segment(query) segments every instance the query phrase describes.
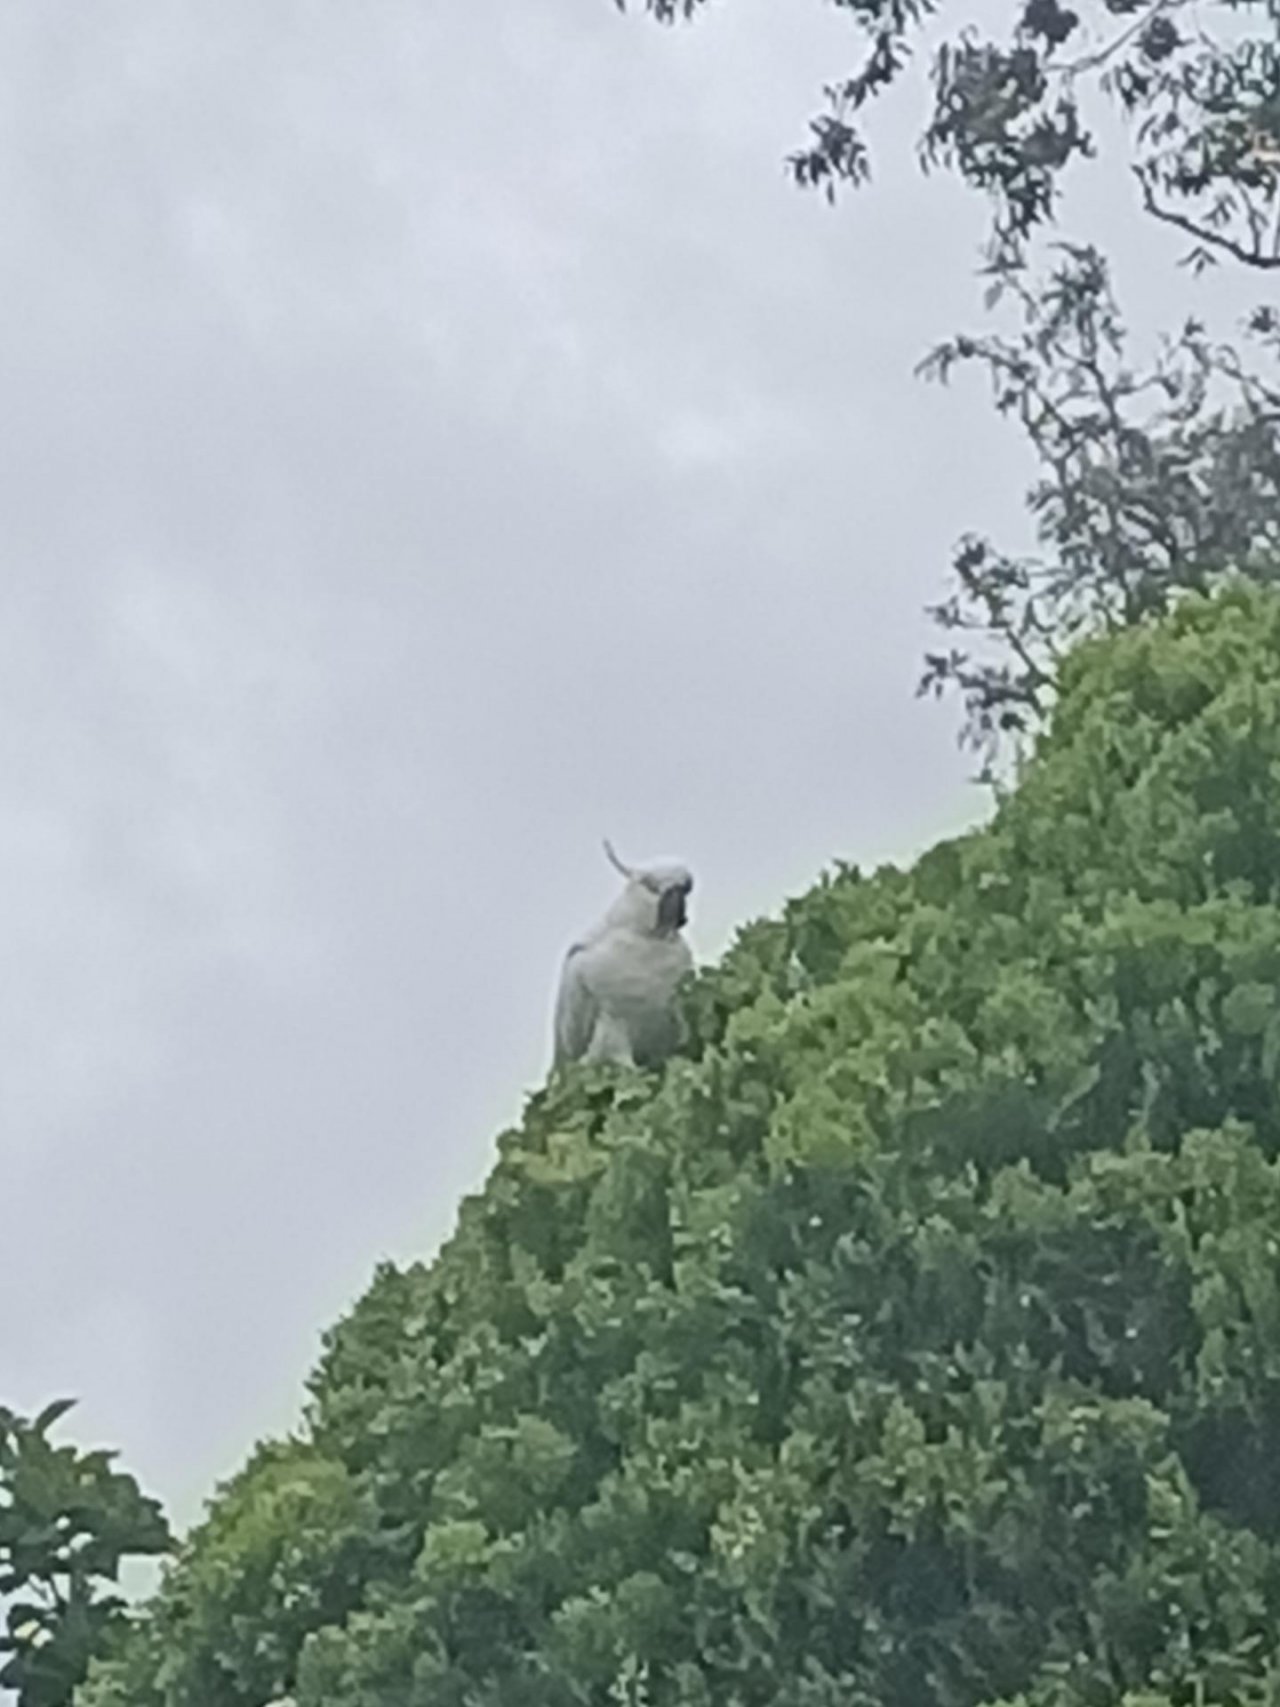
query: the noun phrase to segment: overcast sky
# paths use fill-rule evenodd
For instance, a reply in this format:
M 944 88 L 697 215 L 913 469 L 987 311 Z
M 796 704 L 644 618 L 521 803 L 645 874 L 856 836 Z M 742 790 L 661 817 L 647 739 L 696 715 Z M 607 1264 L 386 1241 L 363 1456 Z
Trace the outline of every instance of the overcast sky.
M 835 859 L 906 857 L 980 813 L 948 711 L 913 700 L 927 600 L 940 591 L 948 543 L 967 527 L 1016 527 L 1025 463 L 975 386 L 944 393 L 910 377 L 926 345 L 979 314 L 971 263 L 982 211 L 905 159 L 920 88 L 886 115 L 899 150 L 872 191 L 833 209 L 789 186 L 781 163 L 851 43 L 835 11 L 797 0 L 726 0 L 695 28 L 666 32 L 601 0 L 343 0 L 9 0 L 0 13 L 0 554 L 0 1015 L 5 1309 L 0 1312 L 0 1400 L 23 1407 L 80 1394 L 70 1433 L 111 1445 L 183 1522 L 261 1434 L 290 1426 L 323 1328 L 358 1295 L 378 1258 L 430 1253 L 546 1067 L 550 1001 L 562 948 L 612 897 L 602 832 L 630 859 L 680 857 L 698 874 L 691 939 L 703 959 Z

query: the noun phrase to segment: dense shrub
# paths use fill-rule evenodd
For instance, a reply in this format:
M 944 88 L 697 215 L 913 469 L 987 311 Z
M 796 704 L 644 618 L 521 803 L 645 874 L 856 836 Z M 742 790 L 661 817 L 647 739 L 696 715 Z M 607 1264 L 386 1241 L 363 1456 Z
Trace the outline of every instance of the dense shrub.
M 306 1442 L 260 1453 L 191 1538 L 126 1649 L 80 1695 L 85 1707 L 254 1707 L 283 1686 L 305 1707 L 703 1707 L 955 1707 L 1280 1702 L 1280 1382 L 1280 598 L 1241 588 L 1079 651 L 1067 667 L 1054 720 L 1025 776 L 986 829 L 931 850 L 910 872 L 842 870 L 741 939 L 689 992 L 689 1048 L 660 1078 L 581 1069 L 537 1094 L 439 1258 L 403 1273 L 386 1268 L 330 1338 L 313 1386 Z
M 75 1403 L 60 1398 L 30 1419 L 0 1405 L 0 1698 L 16 1707 L 68 1707 L 91 1662 L 122 1622 L 125 1604 L 115 1590 L 124 1561 L 165 1552 L 171 1539 L 158 1503 L 144 1495 L 132 1475 L 114 1467 L 115 1453 L 56 1442 L 53 1432 Z

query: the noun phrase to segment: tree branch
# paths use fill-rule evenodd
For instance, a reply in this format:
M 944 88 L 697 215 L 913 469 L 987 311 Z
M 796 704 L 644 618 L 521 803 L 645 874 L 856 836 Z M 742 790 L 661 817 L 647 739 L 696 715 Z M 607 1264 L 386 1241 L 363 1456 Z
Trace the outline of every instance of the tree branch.
M 1261 270 L 1280 270 L 1280 255 L 1266 255 L 1256 248 L 1250 249 L 1233 239 L 1202 226 L 1189 217 L 1159 203 L 1141 168 L 1135 168 L 1135 174 L 1141 186 L 1145 208 L 1156 219 L 1173 226 L 1194 237 L 1198 242 L 1220 249 L 1246 265 Z

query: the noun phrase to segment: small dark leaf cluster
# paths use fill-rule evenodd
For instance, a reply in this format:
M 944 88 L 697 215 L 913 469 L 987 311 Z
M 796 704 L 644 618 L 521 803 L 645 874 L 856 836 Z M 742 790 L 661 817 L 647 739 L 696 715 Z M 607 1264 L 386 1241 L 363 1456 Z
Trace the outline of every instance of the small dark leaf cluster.
M 1130 165 L 1147 211 L 1192 239 L 1192 256 L 1201 262 L 1228 256 L 1257 270 L 1280 270 L 1280 0 L 1076 0 L 1025 0 L 1005 38 L 969 24 L 942 40 L 932 62 L 934 105 L 919 143 L 925 166 L 945 165 L 988 198 L 992 211 L 990 256 L 1008 266 L 1024 259 L 1028 239 L 1052 222 L 1068 168 L 1095 153 L 1093 124 L 1100 98 L 1124 116 L 1131 145 Z M 861 183 L 870 176 L 870 154 L 859 124 L 864 110 L 907 72 L 916 39 L 947 9 L 942 0 L 834 0 L 868 41 L 860 65 L 827 87 L 827 110 L 811 122 L 811 142 L 790 161 L 797 181 L 832 194 L 840 183 Z M 664 23 L 692 17 L 706 0 L 647 0 L 646 9 Z

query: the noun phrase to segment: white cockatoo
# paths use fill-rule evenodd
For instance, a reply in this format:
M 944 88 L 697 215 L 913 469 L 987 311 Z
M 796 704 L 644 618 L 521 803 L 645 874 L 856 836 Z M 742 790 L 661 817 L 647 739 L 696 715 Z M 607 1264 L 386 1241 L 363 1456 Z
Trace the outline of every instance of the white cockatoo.
M 659 865 L 641 869 L 626 867 L 606 840 L 605 853 L 625 880 L 625 888 L 598 925 L 569 949 L 563 965 L 555 1013 L 555 1061 L 610 1061 L 630 1065 L 654 1065 L 670 1053 L 678 1040 L 674 1002 L 677 986 L 693 966 L 693 957 L 681 933 L 687 918 L 687 900 L 694 883 L 691 874 L 680 865 Z

